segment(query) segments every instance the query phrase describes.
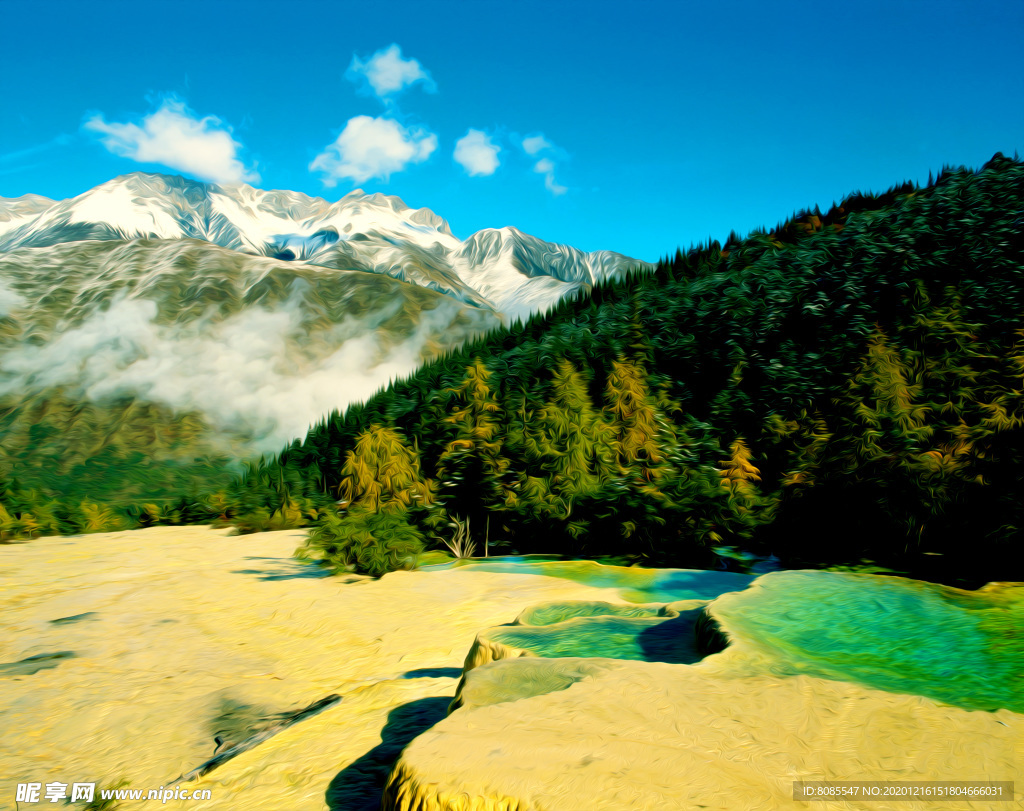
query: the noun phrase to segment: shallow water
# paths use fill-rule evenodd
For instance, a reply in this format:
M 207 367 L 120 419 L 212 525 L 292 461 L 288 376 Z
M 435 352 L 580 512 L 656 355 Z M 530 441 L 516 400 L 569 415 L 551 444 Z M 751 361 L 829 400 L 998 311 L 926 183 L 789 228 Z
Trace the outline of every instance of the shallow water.
M 537 556 L 522 557 L 506 557 L 483 560 L 460 561 L 425 568 L 429 570 L 457 569 L 467 571 L 482 571 L 506 574 L 525 574 L 561 578 L 604 589 L 613 589 L 619 598 L 634 603 L 665 603 L 679 600 L 700 599 L 709 600 L 727 592 L 745 589 L 753 579 L 753 575 L 721 571 L 677 569 L 652 569 L 637 567 L 608 566 L 585 560 L 537 560 Z
M 769 574 L 710 603 L 687 599 L 664 607 L 560 602 L 531 607 L 514 624 L 487 629 L 478 636 L 452 713 L 407 746 L 385 792 L 386 811 L 468 808 L 497 811 L 513 808 L 587 809 L 798 809 L 808 805 L 793 794 L 793 781 L 1010 781 L 1024 764 L 1023 657 L 1019 634 L 1024 625 L 1024 584 L 994 584 L 974 593 L 901 578 L 808 571 Z M 1005 784 L 1007 803 L 966 802 L 952 796 L 941 804 L 950 809 L 1024 806 Z M 877 804 L 852 795 L 837 807 L 869 811 Z M 936 803 L 905 796 L 899 806 L 924 811 Z M 700 633 L 704 624 L 715 628 L 713 636 Z M 700 644 L 728 639 L 727 647 Z
M 713 615 L 727 627 L 732 636 L 768 652 L 789 672 L 860 683 L 875 689 L 926 696 L 969 710 L 1024 710 L 1024 584 L 1003 584 L 972 592 L 904 578 L 856 574 L 790 571 L 766 575 L 749 589 L 722 598 L 713 605 Z

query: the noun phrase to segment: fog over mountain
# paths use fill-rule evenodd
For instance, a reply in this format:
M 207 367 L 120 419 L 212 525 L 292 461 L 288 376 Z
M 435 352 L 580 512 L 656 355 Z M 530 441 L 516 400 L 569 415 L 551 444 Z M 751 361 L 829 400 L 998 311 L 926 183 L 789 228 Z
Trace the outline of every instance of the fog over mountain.
M 136 173 L 114 179 L 73 199 L 56 202 L 42 197 L 0 198 L 0 402 L 10 410 L 23 398 L 58 389 L 97 403 L 121 396 L 159 403 L 180 413 L 200 412 L 216 427 L 246 439 L 250 451 L 275 451 L 329 411 L 366 398 L 394 377 L 404 376 L 426 360 L 504 322 L 544 310 L 564 296 L 643 263 L 606 251 L 588 253 L 542 241 L 511 228 L 486 229 L 461 242 L 443 219 L 427 209 L 411 209 L 396 197 L 354 191 L 335 203 L 287 191 L 262 191 L 246 185 L 218 186 L 171 176 Z

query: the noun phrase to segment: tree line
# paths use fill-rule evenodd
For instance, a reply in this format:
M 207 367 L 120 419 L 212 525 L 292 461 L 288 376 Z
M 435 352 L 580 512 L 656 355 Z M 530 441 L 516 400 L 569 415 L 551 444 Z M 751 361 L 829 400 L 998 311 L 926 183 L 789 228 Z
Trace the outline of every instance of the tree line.
M 914 570 L 941 564 L 963 576 L 1011 578 L 1024 520 L 1019 492 L 1024 481 L 1024 164 L 998 154 L 978 171 L 945 169 L 924 188 L 906 183 L 880 195 L 855 193 L 828 211 L 804 211 L 775 227 L 674 253 L 650 272 L 634 272 L 600 284 L 546 313 L 488 335 L 443 356 L 364 402 L 330 414 L 276 457 L 253 462 L 234 484 L 188 502 L 248 530 L 311 525 L 306 553 L 341 568 L 375 572 L 408 565 L 419 551 L 443 541 L 459 521 L 484 528 L 497 551 L 553 552 L 576 556 L 616 555 L 658 565 L 710 565 L 715 547 L 736 546 L 779 555 L 792 564 L 875 562 Z

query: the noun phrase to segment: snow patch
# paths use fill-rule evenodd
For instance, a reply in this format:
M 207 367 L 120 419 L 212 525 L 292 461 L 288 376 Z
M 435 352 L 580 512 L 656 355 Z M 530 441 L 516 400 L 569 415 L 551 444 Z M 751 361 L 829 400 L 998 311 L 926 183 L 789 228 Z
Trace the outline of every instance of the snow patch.
M 159 238 L 174 239 L 182 237 L 182 230 L 177 220 L 167 212 L 160 209 L 156 201 L 143 200 L 133 197 L 129 189 L 117 184 L 109 184 L 97 188 L 75 199 L 74 203 L 68 210 L 68 223 L 106 223 L 131 235 L 154 235 Z

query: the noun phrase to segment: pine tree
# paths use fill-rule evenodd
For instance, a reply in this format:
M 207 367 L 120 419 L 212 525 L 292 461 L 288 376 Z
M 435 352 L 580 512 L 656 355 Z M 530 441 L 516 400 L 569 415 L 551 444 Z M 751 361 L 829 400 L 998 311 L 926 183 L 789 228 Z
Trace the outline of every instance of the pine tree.
M 992 396 L 979 405 L 984 414 L 980 426 L 991 433 L 1014 430 L 1024 428 L 1024 329 L 1019 329 L 1014 333 L 1018 338 L 1007 352 Z
M 553 376 L 551 399 L 545 404 L 539 419 L 539 449 L 551 477 L 552 491 L 570 503 L 579 498 L 597 495 L 613 468 L 613 431 L 591 400 L 587 380 L 571 363 L 564 359 L 558 363 Z
M 505 509 L 511 494 L 510 464 L 503 454 L 502 434 L 505 421 L 504 412 L 490 385 L 492 375 L 480 359 L 467 367 L 462 383 L 451 391 L 455 396 L 451 412 L 443 422 L 454 427 L 455 433 L 440 453 L 436 479 L 440 482 L 441 496 L 448 512 L 472 520 L 479 526 L 483 523 L 487 511 Z
M 372 512 L 388 507 L 410 508 L 430 505 L 433 500 L 434 484 L 422 477 L 418 455 L 410 449 L 397 429 L 375 424 L 357 437 L 354 449 L 347 453 L 338 494 L 345 505 L 357 504 Z
M 661 454 L 657 440 L 659 432 L 663 431 L 664 415 L 660 415 L 648 388 L 645 369 L 641 364 L 621 357 L 613 361 L 606 388 L 607 408 L 615 434 L 615 448 L 620 466 L 624 469 L 630 469 L 639 463 L 648 465 L 648 470 L 640 475 L 649 480 L 653 477 L 649 470 L 660 462 Z
M 358 436 L 354 448 L 347 453 L 339 493 L 342 499 L 337 510 L 325 510 L 315 523 L 306 543 L 297 553 L 303 557 L 316 557 L 330 564 L 338 571 L 355 571 L 379 576 L 394 569 L 415 567 L 418 555 L 424 549 L 424 536 L 418 521 L 433 502 L 433 482 L 422 478 L 418 454 L 406 444 L 402 435 L 396 428 L 373 424 Z M 279 520 L 286 521 L 294 517 L 298 505 L 289 504 Z
M 803 408 L 792 420 L 785 420 L 776 413 L 771 414 L 766 423 L 766 437 L 782 456 L 779 484 L 782 490 L 774 495 L 774 499 L 781 498 L 784 492 L 796 493 L 814 485 L 820 473 L 820 465 L 832 436 L 825 418 L 818 410 L 811 414 Z
M 931 435 L 925 446 L 908 461 L 932 505 L 932 512 L 938 517 L 950 503 L 971 498 L 971 491 L 979 486 L 977 464 L 983 448 L 1000 429 L 990 420 L 1007 398 L 1007 387 L 999 372 L 1000 360 L 979 338 L 983 326 L 965 319 L 960 293 L 947 287 L 945 305 L 932 308 L 923 285 L 917 285 L 917 314 L 904 331 L 906 339 L 920 359 L 918 376 L 921 386 L 921 397 L 929 406 Z
M 867 351 L 860 368 L 849 385 L 846 401 L 852 408 L 852 421 L 851 432 L 859 459 L 870 462 L 887 461 L 897 463 L 905 453 L 921 449 L 932 431 L 926 422 L 930 407 L 920 402 L 921 384 L 913 379 L 912 371 L 900 352 L 890 346 L 890 341 L 883 331 L 877 327 L 868 342 Z
M 851 543 L 867 544 L 867 539 L 855 537 L 873 532 L 891 546 L 886 552 L 920 547 L 926 526 L 942 513 L 942 494 L 935 488 L 935 465 L 927 454 L 932 448 L 934 431 L 933 410 L 922 398 L 924 386 L 921 371 L 926 361 L 918 352 L 898 350 L 883 330 L 877 326 L 868 341 L 866 353 L 843 398 L 835 441 L 830 444 L 829 457 L 824 463 L 831 485 L 825 489 L 834 501 L 822 511 L 832 513 Z
M 757 483 L 761 481 L 760 472 L 751 462 L 752 455 L 742 437 L 738 437 L 730 444 L 730 458 L 723 466 L 720 472 L 722 477 L 722 486 L 729 490 L 732 498 L 736 501 L 742 503 L 753 501 L 757 498 Z
M 772 521 L 775 504 L 772 499 L 763 495 L 760 489 L 761 475 L 759 469 L 753 464 L 751 451 L 742 437 L 736 437 L 730 445 L 729 458 L 720 469 L 721 485 L 728 495 L 729 507 L 735 519 L 733 531 L 742 537 L 747 536 L 760 525 Z

